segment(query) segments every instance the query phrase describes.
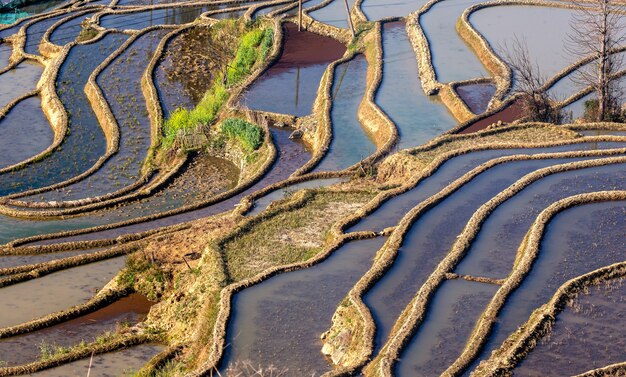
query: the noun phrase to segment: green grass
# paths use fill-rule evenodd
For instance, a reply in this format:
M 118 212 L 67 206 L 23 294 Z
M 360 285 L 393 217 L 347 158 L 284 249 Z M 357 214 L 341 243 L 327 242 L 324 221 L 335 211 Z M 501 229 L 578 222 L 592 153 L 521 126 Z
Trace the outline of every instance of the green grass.
M 232 140 L 236 140 L 243 148 L 245 152 L 250 153 L 259 148 L 263 143 L 263 130 L 259 127 L 242 119 L 231 118 L 226 120 L 222 123 L 221 130 L 222 134 Z
M 180 130 L 192 130 L 198 125 L 210 125 L 215 121 L 220 110 L 229 97 L 228 89 L 242 81 L 251 71 L 254 66 L 265 59 L 273 44 L 273 32 L 271 28 L 262 29 L 256 28 L 243 35 L 234 59 L 228 66 L 225 78 L 223 73 L 217 76 L 211 86 L 197 106 L 191 110 L 180 108 L 175 110 L 164 123 L 163 132 L 162 148 L 167 149 L 171 148 Z

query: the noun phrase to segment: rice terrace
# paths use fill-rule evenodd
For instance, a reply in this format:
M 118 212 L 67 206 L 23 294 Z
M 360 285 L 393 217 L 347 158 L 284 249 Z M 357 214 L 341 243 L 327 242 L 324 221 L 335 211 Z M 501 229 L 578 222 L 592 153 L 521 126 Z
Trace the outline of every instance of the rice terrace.
M 626 376 L 626 1 L 611 0 L 0 0 L 0 376 L 471 376 Z

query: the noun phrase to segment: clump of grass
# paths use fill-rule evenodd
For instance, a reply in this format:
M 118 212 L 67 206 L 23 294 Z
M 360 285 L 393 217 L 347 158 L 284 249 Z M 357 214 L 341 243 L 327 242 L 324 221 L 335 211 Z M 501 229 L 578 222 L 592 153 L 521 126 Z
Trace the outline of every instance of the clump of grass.
M 243 35 L 233 61 L 229 64 L 225 74 L 217 74 L 210 88 L 196 107 L 191 110 L 180 108 L 175 110 L 164 123 L 164 137 L 162 143 L 163 149 L 169 149 L 174 143 L 180 130 L 190 130 L 199 125 L 209 125 L 214 122 L 221 108 L 227 100 L 229 95 L 227 88 L 237 84 L 248 75 L 256 64 L 266 58 L 273 44 L 273 32 L 271 28 L 262 29 L 256 28 Z
M 227 72 L 228 84 L 233 85 L 241 81 L 250 71 L 257 61 L 263 60 L 267 55 L 273 43 L 273 31 L 268 28 L 263 30 L 259 29 L 252 30 L 244 35 L 235 57 Z
M 121 285 L 134 287 L 139 292 L 143 294 L 151 301 L 157 301 L 161 295 L 169 278 L 166 273 L 157 262 L 150 260 L 147 256 L 139 254 L 132 254 L 127 258 L 125 267 L 117 278 L 118 283 Z
M 258 149 L 263 144 L 263 130 L 259 127 L 242 119 L 232 118 L 228 118 L 222 124 L 220 132 L 230 139 L 235 140 L 241 145 L 245 152 L 251 153 Z
M 77 42 L 82 42 L 90 40 L 94 38 L 98 35 L 98 30 L 95 29 L 90 27 L 84 27 L 86 28 L 82 28 L 77 38 Z

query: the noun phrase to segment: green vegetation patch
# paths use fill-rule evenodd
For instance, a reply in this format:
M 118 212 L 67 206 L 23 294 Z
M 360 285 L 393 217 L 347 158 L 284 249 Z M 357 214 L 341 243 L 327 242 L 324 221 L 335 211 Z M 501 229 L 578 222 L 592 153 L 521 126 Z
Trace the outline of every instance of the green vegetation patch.
M 340 191 L 320 190 L 305 198 L 297 208 L 280 211 L 246 227 L 222 246 L 227 269 L 231 282 L 238 281 L 251 277 L 271 267 L 305 261 L 321 252 L 326 241 L 328 232 L 333 224 L 342 218 L 354 212 L 374 196 L 375 192 L 359 191 Z
M 263 144 L 264 136 L 263 130 L 258 126 L 241 119 L 233 118 L 225 120 L 222 124 L 221 129 L 221 133 L 231 140 L 236 140 L 241 145 L 245 152 L 251 153 L 259 148 Z
M 270 27 L 262 29 L 257 27 L 243 34 L 234 58 L 228 66 L 226 72 L 217 75 L 210 88 L 195 108 L 190 110 L 182 108 L 176 109 L 164 123 L 163 132 L 162 148 L 166 150 L 171 148 L 181 130 L 191 131 L 198 126 L 208 126 L 215 121 L 220 110 L 229 97 L 228 88 L 239 84 L 246 76 L 250 74 L 254 66 L 265 60 L 273 44 L 273 31 Z

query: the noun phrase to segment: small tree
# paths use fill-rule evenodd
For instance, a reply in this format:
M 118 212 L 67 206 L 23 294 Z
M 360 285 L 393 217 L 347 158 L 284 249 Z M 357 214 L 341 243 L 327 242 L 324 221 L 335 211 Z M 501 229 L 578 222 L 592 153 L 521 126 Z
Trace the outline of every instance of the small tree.
M 547 80 L 541 73 L 541 71 L 536 61 L 531 60 L 526 42 L 515 36 L 510 44 L 506 44 L 500 49 L 505 60 L 513 72 L 515 84 L 513 90 L 513 94 L 518 96 L 524 118 L 530 121 L 534 121 L 554 123 L 559 123 L 561 119 L 560 111 L 554 106 L 555 102 L 551 95 L 542 88 Z
M 590 3 L 579 4 L 579 8 L 573 17 L 571 23 L 571 28 L 566 45 L 566 50 L 579 60 L 590 57 L 596 57 L 593 61 L 581 68 L 573 78 L 574 82 L 585 88 L 590 87 L 596 92 L 597 101 L 596 120 L 601 121 L 615 119 L 620 111 L 622 92 L 617 84 L 617 72 L 622 69 L 623 58 L 621 54 L 614 54 L 615 50 L 626 42 L 625 27 L 623 13 L 626 9 L 624 5 L 613 0 L 591 0 Z

